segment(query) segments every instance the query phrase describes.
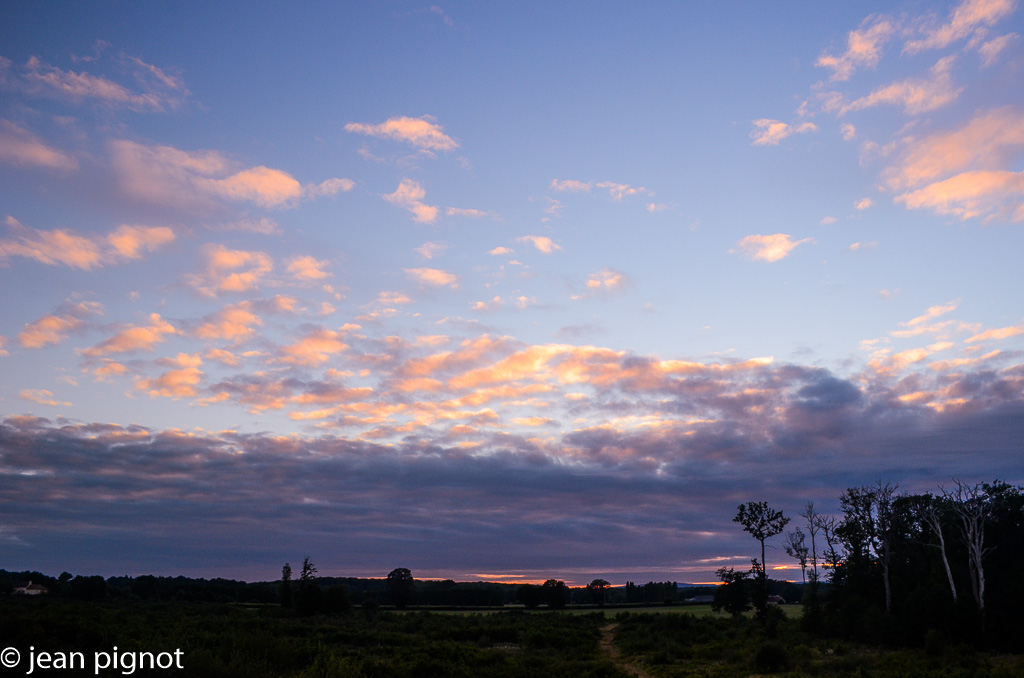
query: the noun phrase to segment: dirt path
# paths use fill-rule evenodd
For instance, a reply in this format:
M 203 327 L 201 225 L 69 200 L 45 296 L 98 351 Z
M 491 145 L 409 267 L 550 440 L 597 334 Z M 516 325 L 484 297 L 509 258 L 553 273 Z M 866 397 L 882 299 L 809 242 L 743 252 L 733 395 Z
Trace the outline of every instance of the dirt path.
M 602 653 L 620 668 L 630 674 L 638 678 L 654 678 L 641 668 L 624 660 L 619 649 L 614 643 L 615 630 L 619 627 L 617 623 L 612 623 L 601 628 L 601 637 L 599 643 L 599 648 Z

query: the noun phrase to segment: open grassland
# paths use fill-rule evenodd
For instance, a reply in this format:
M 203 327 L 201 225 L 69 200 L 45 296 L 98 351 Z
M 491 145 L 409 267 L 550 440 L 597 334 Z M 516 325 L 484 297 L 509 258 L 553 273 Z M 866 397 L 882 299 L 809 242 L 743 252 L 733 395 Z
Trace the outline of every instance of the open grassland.
M 784 606 L 773 616 L 769 632 L 754 618 L 732 619 L 711 611 L 709 606 L 664 606 L 553 611 L 498 610 L 457 614 L 420 611 L 355 609 L 346 614 L 300 617 L 272 605 L 244 606 L 215 603 L 148 602 L 117 600 L 88 603 L 77 600 L 0 600 L 0 645 L 46 652 L 105 652 L 115 645 L 123 651 L 154 652 L 182 650 L 185 669 L 172 672 L 177 676 L 283 678 L 467 676 L 532 677 L 556 676 L 618 678 L 633 676 L 724 678 L 757 675 L 806 676 L 924 676 L 1002 678 L 1024 675 L 1024 656 L 987 654 L 932 638 L 925 648 L 887 649 L 811 637 L 801 631 L 799 621 L 786 613 L 799 613 L 799 606 Z M 166 675 L 166 671 L 135 671 L 135 676 Z M 91 666 L 86 671 L 61 671 L 62 675 L 92 675 Z

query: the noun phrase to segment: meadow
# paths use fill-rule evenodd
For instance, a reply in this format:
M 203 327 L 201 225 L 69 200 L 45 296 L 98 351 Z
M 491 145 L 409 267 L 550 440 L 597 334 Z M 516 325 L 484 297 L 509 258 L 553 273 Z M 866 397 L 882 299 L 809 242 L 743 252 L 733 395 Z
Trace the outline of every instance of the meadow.
M 883 647 L 812 637 L 800 629 L 800 606 L 782 606 L 774 611 L 767 629 L 756 617 L 733 618 L 705 607 L 663 606 L 595 609 L 569 607 L 560 611 L 499 608 L 459 613 L 383 607 L 351 608 L 345 613 L 298 616 L 273 604 L 206 602 L 164 602 L 123 599 L 92 600 L 0 598 L 0 644 L 26 651 L 95 653 L 117 646 L 121 652 L 182 652 L 184 669 L 107 670 L 98 675 L 177 676 L 279 678 L 478 676 L 515 677 L 557 676 L 622 678 L 628 676 L 690 677 L 778 676 L 926 676 L 1007 678 L 1024 675 L 1024 656 L 988 653 L 932 638 L 921 648 Z M 32 675 L 95 675 L 90 663 L 85 670 L 36 670 Z M 25 675 L 27 668 L 7 669 L 7 675 Z

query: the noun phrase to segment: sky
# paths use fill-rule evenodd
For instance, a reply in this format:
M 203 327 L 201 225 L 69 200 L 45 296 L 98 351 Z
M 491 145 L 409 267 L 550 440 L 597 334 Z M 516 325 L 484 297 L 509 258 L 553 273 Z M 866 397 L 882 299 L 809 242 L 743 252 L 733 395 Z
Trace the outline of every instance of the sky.
M 308 554 L 324 576 L 380 576 L 395 568 L 463 581 L 711 581 L 718 566 L 747 567 L 758 546 L 732 519 L 740 502 L 766 501 L 795 519 L 806 502 L 835 513 L 843 489 L 882 481 L 923 493 L 953 481 L 1024 483 L 1024 11 L 1015 0 L 818 3 L 565 2 L 191 3 L 61 3 L 42 12 L 37 3 L 13 0 L 0 11 L 0 567 L 80 574 L 157 574 L 271 580 Z M 767 559 L 779 577 L 800 577 L 778 538 Z

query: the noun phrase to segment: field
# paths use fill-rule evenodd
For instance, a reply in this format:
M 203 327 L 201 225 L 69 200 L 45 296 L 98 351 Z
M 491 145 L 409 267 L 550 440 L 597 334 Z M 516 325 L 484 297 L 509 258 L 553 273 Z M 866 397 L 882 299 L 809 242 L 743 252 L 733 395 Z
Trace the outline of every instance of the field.
M 987 655 L 964 647 L 951 647 L 935 639 L 920 649 L 882 649 L 809 637 L 799 630 L 797 605 L 774 617 L 769 633 L 753 618 L 734 620 L 712 612 L 708 606 L 549 611 L 502 610 L 463 613 L 356 609 L 345 615 L 296 617 L 273 605 L 249 605 L 111 600 L 93 603 L 67 600 L 0 600 L 0 644 L 19 649 L 26 661 L 30 646 L 35 652 L 92 654 L 117 646 L 121 652 L 182 652 L 184 669 L 134 669 L 131 675 L 277 678 L 476 676 L 518 677 L 551 676 L 583 677 L 668 676 L 728 677 L 758 675 L 1007 677 L 1024 675 L 1024 657 Z M 91 659 L 86 670 L 36 671 L 33 675 L 94 675 Z M 26 675 L 25 664 L 17 669 L 7 669 L 7 675 Z M 113 669 L 99 675 L 130 675 Z

